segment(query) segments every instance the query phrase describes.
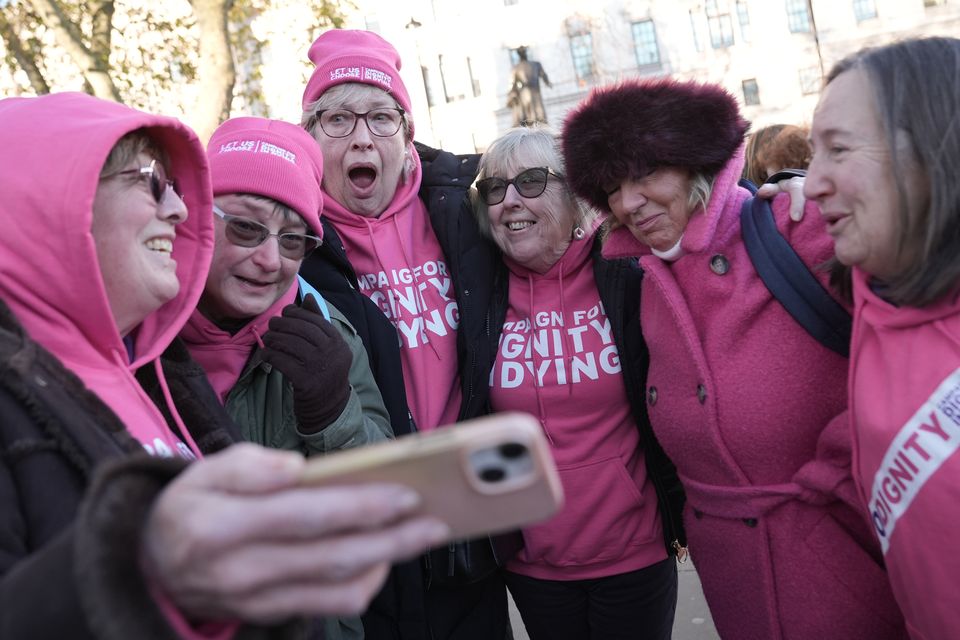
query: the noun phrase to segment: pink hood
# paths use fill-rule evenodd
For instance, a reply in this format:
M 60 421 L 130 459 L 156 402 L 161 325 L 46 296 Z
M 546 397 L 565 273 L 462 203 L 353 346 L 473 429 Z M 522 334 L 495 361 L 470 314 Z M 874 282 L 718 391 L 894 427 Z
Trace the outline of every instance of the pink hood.
M 0 237 L 0 294 L 32 337 L 56 356 L 112 408 L 142 443 L 141 425 L 147 434 L 170 433 L 161 415 L 145 395 L 133 375 L 138 368 L 156 360 L 182 328 L 199 300 L 213 253 L 212 197 L 204 149 L 193 131 L 175 119 L 145 113 L 78 93 L 63 93 L 34 98 L 13 98 L 0 101 L 0 142 L 4 151 L 0 159 L 0 214 L 9 221 Z M 92 233 L 92 206 L 102 167 L 112 146 L 124 135 L 142 127 L 169 155 L 172 175 L 184 197 L 189 216 L 178 228 L 173 253 L 181 286 L 178 295 L 149 316 L 130 334 L 134 341 L 132 361 L 116 327 L 101 278 Z
M 181 337 L 193 358 L 201 365 L 222 404 L 226 404 L 226 399 L 240 377 L 256 346 L 263 347 L 262 336 L 267 333 L 270 319 L 281 315 L 284 308 L 296 300 L 298 290 L 295 279 L 288 291 L 278 298 L 271 307 L 250 321 L 234 334 L 222 329 L 196 309 L 181 333 Z

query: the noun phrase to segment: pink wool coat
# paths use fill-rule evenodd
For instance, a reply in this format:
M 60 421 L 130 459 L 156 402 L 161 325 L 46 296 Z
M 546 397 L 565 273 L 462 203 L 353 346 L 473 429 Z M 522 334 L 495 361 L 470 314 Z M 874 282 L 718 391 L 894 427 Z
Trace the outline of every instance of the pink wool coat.
M 610 235 L 603 253 L 608 256 L 639 255 L 645 273 L 641 301 L 641 321 L 651 358 L 646 390 L 649 414 L 656 435 L 676 465 L 688 496 L 684 515 L 689 547 L 718 631 L 723 638 L 742 640 L 881 639 L 905 637 L 902 620 L 889 587 L 878 547 L 859 502 L 850 469 L 850 442 L 845 413 L 847 361 L 814 341 L 769 293 L 754 269 L 740 236 L 739 213 L 748 192 L 737 185 L 743 162 L 741 150 L 718 175 L 708 206 L 690 219 L 681 242 L 685 254 L 672 263 L 656 258 L 622 226 Z M 790 222 L 786 195 L 773 202 L 778 226 L 810 268 L 832 256 L 832 245 L 816 209 L 809 206 L 801 223 Z

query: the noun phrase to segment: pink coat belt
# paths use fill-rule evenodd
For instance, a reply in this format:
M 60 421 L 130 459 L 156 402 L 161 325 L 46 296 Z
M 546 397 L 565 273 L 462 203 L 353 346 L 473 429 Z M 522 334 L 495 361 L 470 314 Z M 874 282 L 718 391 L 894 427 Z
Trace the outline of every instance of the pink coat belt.
M 685 489 L 688 503 L 695 511 L 722 518 L 737 519 L 755 519 L 794 499 L 811 505 L 822 506 L 837 500 L 857 501 L 848 469 L 838 467 L 818 461 L 811 461 L 798 471 L 792 482 L 764 485 L 716 485 L 703 483 L 681 475 L 680 479 Z

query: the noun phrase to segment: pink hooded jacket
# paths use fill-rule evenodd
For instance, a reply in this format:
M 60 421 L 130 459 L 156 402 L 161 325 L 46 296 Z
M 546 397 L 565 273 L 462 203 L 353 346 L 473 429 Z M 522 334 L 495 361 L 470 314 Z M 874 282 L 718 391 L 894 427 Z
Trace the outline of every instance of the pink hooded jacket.
M 591 258 L 595 229 L 580 240 L 573 241 L 559 261 L 544 274 L 536 273 L 504 258 L 509 269 L 509 301 L 496 361 L 491 372 L 491 405 L 494 411 L 523 411 L 536 415 L 542 424 L 558 466 L 566 498 L 563 509 L 547 522 L 523 529 L 524 547 L 507 566 L 510 571 L 546 580 L 578 580 L 612 576 L 644 568 L 666 559 L 662 528 L 652 480 L 648 475 L 639 435 L 624 386 L 619 354 L 597 286 Z
M 850 445 L 846 427 L 846 361 L 811 338 L 764 286 L 746 253 L 739 226 L 740 206 L 750 193 L 737 186 L 743 163 L 742 147 L 717 175 L 707 208 L 691 217 L 680 244 L 685 254 L 670 263 L 654 256 L 623 227 L 613 232 L 603 252 L 609 256 L 639 255 L 644 274 L 641 301 L 641 324 L 650 352 L 647 398 L 652 426 L 665 451 L 675 463 L 687 495 L 684 519 L 690 551 L 720 636 L 740 640 L 808 640 L 812 638 L 879 639 L 903 637 L 902 623 L 877 548 L 857 499 L 850 471 Z M 811 204 L 800 224 L 789 221 L 786 195 L 772 202 L 777 225 L 809 268 L 820 265 L 832 255 L 832 245 L 820 216 Z
M 17 98 L 0 101 L 0 120 L 7 131 L 5 148 L 0 156 L 0 171 L 18 176 L 0 199 L 0 210 L 8 220 L 16 220 L 0 236 L 0 294 L 31 337 L 55 355 L 116 413 L 137 440 L 156 455 L 199 455 L 187 432 L 185 443 L 176 436 L 133 376 L 141 366 L 155 366 L 161 383 L 165 384 L 158 358 L 188 320 L 202 292 L 213 249 L 212 201 L 204 149 L 192 131 L 175 119 L 141 113 L 119 104 L 107 103 L 77 92 L 23 99 Z M 132 333 L 132 358 L 118 331 L 102 281 L 92 233 L 92 209 L 99 173 L 113 145 L 125 134 L 143 127 L 168 155 L 173 177 L 184 198 L 190 216 L 177 227 L 173 252 L 180 284 L 178 295 L 147 317 Z M 179 418 L 167 393 L 172 415 Z
M 960 510 L 960 406 L 960 301 L 956 293 L 925 308 L 895 307 L 871 291 L 867 274 L 854 270 L 855 315 L 851 357 L 850 390 L 856 476 L 862 500 L 867 505 L 874 531 L 881 543 L 894 592 L 904 614 L 911 637 L 920 640 L 955 638 L 960 632 L 960 561 L 955 551 Z
M 440 244 L 432 228 L 426 207 L 418 195 L 422 177 L 419 157 L 411 145 L 410 152 L 416 168 L 405 183 L 399 186 L 389 207 L 377 218 L 364 217 L 350 211 L 325 193 L 323 214 L 334 226 L 339 234 L 360 282 L 360 290 L 376 304 L 397 329 L 408 406 L 419 429 L 424 431 L 456 421 L 461 403 L 457 348 L 457 331 L 459 324 L 459 311 L 453 287 Z

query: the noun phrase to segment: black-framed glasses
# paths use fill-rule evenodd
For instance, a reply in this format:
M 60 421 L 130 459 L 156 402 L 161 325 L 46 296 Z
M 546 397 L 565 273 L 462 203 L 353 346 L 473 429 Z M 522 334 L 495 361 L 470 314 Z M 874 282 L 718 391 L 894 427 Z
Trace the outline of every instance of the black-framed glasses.
M 505 198 L 508 186 L 512 184 L 520 195 L 529 199 L 536 198 L 543 194 L 546 188 L 549 176 L 553 176 L 563 181 L 563 176 L 546 167 L 536 167 L 524 170 L 511 179 L 496 177 L 490 177 L 477 181 L 476 187 L 483 201 L 489 206 L 500 204 Z
M 167 178 L 166 171 L 162 164 L 158 163 L 156 159 L 153 159 L 148 166 L 140 167 L 136 169 L 123 170 L 106 177 L 111 177 L 125 175 L 137 175 L 139 179 L 148 179 L 148 183 L 150 187 L 151 194 L 158 205 L 163 203 L 168 189 L 172 189 L 177 196 L 183 198 L 174 180 Z
M 360 118 L 364 119 L 369 130 L 374 135 L 380 137 L 391 137 L 399 131 L 403 121 L 404 110 L 396 106 L 396 108 L 383 108 L 373 109 L 367 112 L 359 113 L 344 109 L 321 110 L 316 115 L 321 128 L 326 135 L 335 138 L 347 137 L 353 133 Z
M 287 259 L 299 260 L 308 255 L 322 243 L 321 238 L 311 235 L 288 232 L 280 233 L 273 233 L 264 225 L 252 219 L 228 214 L 214 204 L 213 210 L 216 215 L 226 222 L 226 237 L 231 243 L 241 247 L 252 248 L 261 245 L 268 237 L 273 236 L 277 237 L 280 254 Z

